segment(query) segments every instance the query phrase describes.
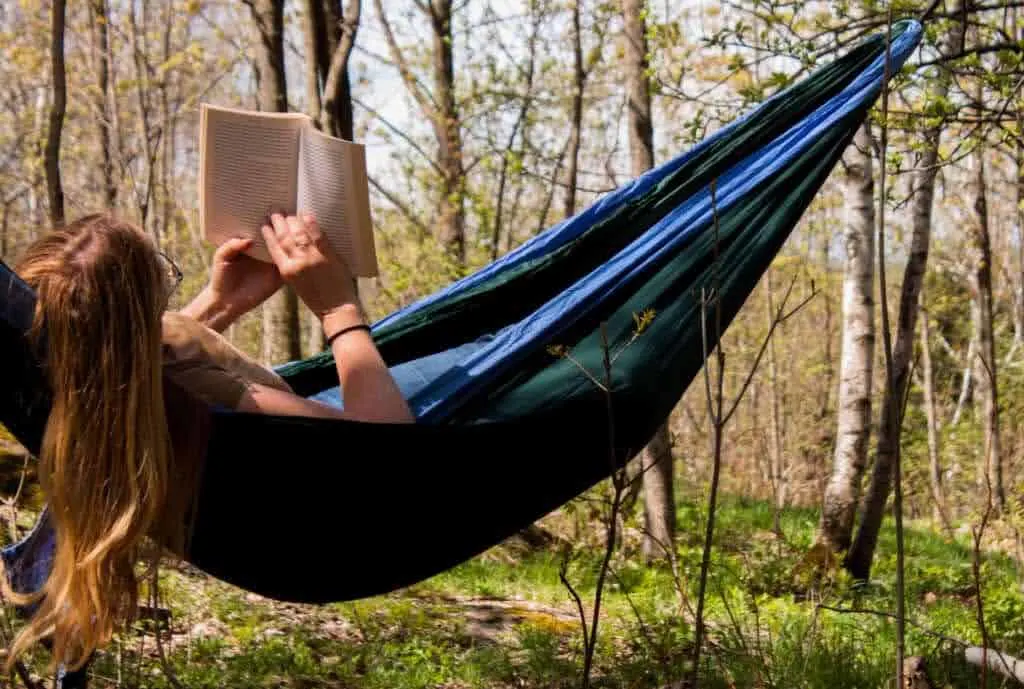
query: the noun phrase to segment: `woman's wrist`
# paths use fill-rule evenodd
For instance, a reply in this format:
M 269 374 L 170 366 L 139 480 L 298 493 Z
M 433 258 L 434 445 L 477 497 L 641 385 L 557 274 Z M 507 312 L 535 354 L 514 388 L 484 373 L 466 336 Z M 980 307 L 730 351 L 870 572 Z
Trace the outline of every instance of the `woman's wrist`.
M 242 315 L 245 311 L 221 298 L 206 285 L 188 305 L 179 311 L 196 320 L 215 331 L 222 332 Z
M 353 303 L 346 303 L 328 310 L 321 315 L 321 323 L 326 336 L 330 337 L 341 330 L 361 325 L 365 325 L 365 320 L 362 313 L 357 304 Z

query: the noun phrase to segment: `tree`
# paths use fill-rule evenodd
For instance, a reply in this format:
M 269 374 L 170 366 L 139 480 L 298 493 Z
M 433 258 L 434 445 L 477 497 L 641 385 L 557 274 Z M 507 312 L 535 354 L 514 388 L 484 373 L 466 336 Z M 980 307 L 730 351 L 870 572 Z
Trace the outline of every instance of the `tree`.
M 777 535 L 781 535 L 781 513 L 786 501 L 786 471 L 782 437 L 781 404 L 779 389 L 778 360 L 775 337 L 771 337 L 767 345 L 768 404 L 770 408 L 769 417 L 769 436 L 768 443 L 770 460 L 769 477 L 773 493 L 773 529 Z M 775 300 L 772 270 L 770 267 L 765 276 L 765 284 L 767 295 L 767 323 L 770 332 L 776 325 L 777 311 Z
M 286 112 L 288 108 L 284 54 L 284 0 L 246 0 L 259 35 L 259 48 L 257 52 L 256 67 L 258 82 L 258 101 L 262 111 Z M 267 301 L 263 308 L 263 360 L 269 363 L 301 359 L 298 300 L 294 292 L 286 286 Z
M 847 218 L 844 230 L 846 257 L 844 269 L 842 315 L 842 347 L 838 405 L 837 433 L 832 472 L 824 493 L 817 542 L 835 553 L 845 552 L 850 544 L 867 456 L 871 416 L 871 387 L 875 333 L 873 292 L 875 215 L 873 194 L 872 153 L 870 124 L 859 129 L 848 152 L 847 176 L 848 198 Z
M 147 37 L 149 33 L 149 3 L 141 3 L 139 7 L 131 2 L 128 14 L 128 25 L 135 76 L 134 80 L 137 111 L 136 122 L 138 126 L 137 138 L 142 149 L 141 170 L 133 177 L 140 181 L 133 184 L 140 222 L 143 227 L 150 229 L 157 242 L 161 242 L 160 226 L 151 212 L 157 177 L 158 142 L 163 132 L 155 126 L 150 100 L 154 89 L 150 76 L 153 71 L 149 61 L 150 52 Z
M 353 108 L 349 70 L 349 63 L 359 27 L 361 12 L 361 0 L 350 0 L 341 17 L 336 0 L 306 0 L 304 30 L 306 57 L 306 86 L 309 114 L 318 128 L 330 135 L 348 140 L 354 140 Z M 310 314 L 309 346 L 311 351 L 323 351 L 326 347 L 326 335 L 316 314 Z
M 935 395 L 934 371 L 932 363 L 929 318 L 922 293 L 920 310 L 922 314 L 920 335 L 921 365 L 923 400 L 926 416 L 929 465 L 929 483 L 934 505 L 934 513 L 947 533 L 951 534 L 953 529 L 949 516 L 944 493 L 942 473 L 939 455 L 939 439 Z
M 564 202 L 564 217 L 570 217 L 576 213 L 576 202 L 579 154 L 580 150 L 584 92 L 591 65 L 585 62 L 582 45 L 581 28 L 581 0 L 573 0 L 572 5 L 573 84 L 570 120 L 570 131 L 566 151 L 567 165 Z M 648 118 L 650 109 L 650 100 L 648 95 L 647 100 Z M 634 163 L 634 174 L 639 174 Z M 632 159 L 636 162 L 636 153 Z
M 624 64 L 627 93 L 628 125 L 632 174 L 637 177 L 652 167 L 654 162 L 650 87 L 648 79 L 648 54 L 643 0 L 623 0 L 625 56 Z M 664 557 L 674 542 L 675 508 L 673 488 L 673 461 L 670 435 L 667 424 L 662 424 L 641 454 L 641 465 L 644 501 L 645 534 L 643 544 L 643 554 L 648 561 Z
M 493 230 L 491 240 L 491 260 L 496 261 L 501 250 L 504 224 L 506 191 L 509 185 L 510 169 L 514 157 L 523 153 L 514 149 L 517 138 L 525 139 L 529 113 L 534 99 L 534 86 L 538 52 L 537 48 L 538 38 L 545 15 L 543 9 L 531 3 L 531 29 L 527 44 L 527 55 L 526 64 L 523 69 L 524 90 L 516 116 L 501 153 L 501 161 L 495 194 Z M 550 200 L 550 195 L 540 215 L 545 217 Z M 573 189 L 575 192 L 575 180 L 573 180 Z M 576 27 L 578 36 L 578 21 Z M 566 214 L 572 214 L 574 210 Z
M 974 171 L 972 188 L 974 217 L 969 224 L 969 267 L 968 280 L 972 296 L 971 313 L 972 330 L 978 345 L 977 355 L 974 359 L 972 376 L 980 400 L 982 424 L 984 432 L 982 459 L 979 466 L 979 483 L 986 496 L 986 501 L 1000 511 L 1006 506 L 1002 477 L 1002 465 L 1000 451 L 997 370 L 993 324 L 994 315 L 991 272 L 992 256 L 988 207 L 986 195 L 984 146 L 980 145 L 972 157 Z
M 65 0 L 54 0 L 51 10 L 51 66 L 53 99 L 50 113 L 45 152 L 45 165 L 51 221 L 54 226 L 64 224 L 64 193 L 61 180 L 60 163 L 61 136 L 65 118 L 67 89 L 66 85 L 64 43 L 65 33 Z
M 466 259 L 465 208 L 466 176 L 464 163 L 460 112 L 455 92 L 454 57 L 452 28 L 453 10 L 451 0 L 416 0 L 416 7 L 429 21 L 431 43 L 430 60 L 433 89 L 427 89 L 413 74 L 407 58 L 397 41 L 380 0 L 374 0 L 377 16 L 382 25 L 391 57 L 400 74 L 407 89 L 431 125 L 437 146 L 436 166 L 441 178 L 438 202 L 437 232 L 439 240 L 459 267 L 464 267 Z
M 354 48 L 361 17 L 361 0 L 350 0 L 341 14 L 336 0 L 306 0 L 305 7 L 306 86 L 310 115 L 321 130 L 331 135 L 349 140 L 354 138 L 353 111 L 349 65 L 351 55 Z
M 113 92 L 110 75 L 112 65 L 110 40 L 108 27 L 109 23 L 106 0 L 92 0 L 93 53 L 97 72 L 97 109 L 100 115 L 98 119 L 103 178 L 104 200 L 107 208 L 116 208 L 118 187 L 115 172 L 115 157 L 112 150 L 113 106 Z
M 865 495 L 860 524 L 845 565 L 856 578 L 867 580 L 892 483 L 893 469 L 900 442 L 904 401 L 910 381 L 911 360 L 914 347 L 914 335 L 922 287 L 928 259 L 932 227 L 932 214 L 935 183 L 939 167 L 939 143 L 945 123 L 941 116 L 923 132 L 924 149 L 917 166 L 919 170 L 912 212 L 913 232 L 902 284 L 895 342 L 893 348 L 893 377 L 891 386 L 886 384 L 881 405 L 876 457 L 868 489 Z M 948 67 L 940 64 L 934 88 L 928 100 L 934 103 L 944 102 L 948 95 L 951 77 Z M 947 38 L 946 50 L 959 44 L 960 25 L 956 23 Z
M 1016 175 L 1016 192 L 1017 210 L 1014 220 L 1017 248 L 1015 277 L 1013 318 L 1014 328 L 1014 337 L 1010 357 L 1024 342 L 1024 140 L 1018 137 L 1014 146 Z M 1017 114 L 1017 132 L 1024 132 L 1024 111 Z M 1020 32 L 1024 35 L 1024 27 Z

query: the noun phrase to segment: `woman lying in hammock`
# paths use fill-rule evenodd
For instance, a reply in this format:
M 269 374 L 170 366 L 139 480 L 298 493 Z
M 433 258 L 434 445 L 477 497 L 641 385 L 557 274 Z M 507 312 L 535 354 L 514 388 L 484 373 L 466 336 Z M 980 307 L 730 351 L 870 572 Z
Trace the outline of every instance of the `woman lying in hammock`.
M 182 275 L 142 230 L 107 215 L 90 215 L 59 229 L 32 244 L 16 270 L 39 295 L 32 333 L 42 346 L 53 400 L 40 451 L 39 477 L 57 539 L 51 572 L 41 592 L 29 597 L 6 594 L 17 604 L 35 604 L 34 614 L 9 651 L 8 663 L 43 637 L 52 637 L 54 659 L 75 670 L 137 609 L 137 563 L 155 563 L 162 545 L 181 554 L 212 405 L 267 414 L 337 417 L 376 422 L 413 422 L 413 417 L 374 344 L 357 305 L 352 278 L 343 261 L 328 247 L 313 218 L 273 215 L 261 230 L 274 264 L 258 262 L 244 254 L 253 240 L 234 239 L 216 250 L 210 284 L 181 313 L 164 313 L 169 299 Z M 334 356 L 346 403 L 343 410 L 294 395 L 277 375 L 244 356 L 217 333 L 285 284 L 289 283 L 309 308 L 319 316 Z

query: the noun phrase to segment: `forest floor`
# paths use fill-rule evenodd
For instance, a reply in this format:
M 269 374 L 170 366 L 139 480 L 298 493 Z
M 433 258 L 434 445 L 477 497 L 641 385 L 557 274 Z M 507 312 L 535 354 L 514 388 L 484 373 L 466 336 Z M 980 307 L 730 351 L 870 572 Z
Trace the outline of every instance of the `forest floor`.
M 163 662 L 150 623 L 139 622 L 98 657 L 92 668 L 92 687 L 258 687 L 410 689 L 414 687 L 574 687 L 580 684 L 582 641 L 578 613 L 559 577 L 564 556 L 559 548 L 533 550 L 514 539 L 446 573 L 400 592 L 352 603 L 310 606 L 277 603 L 220 583 L 187 566 L 169 568 L 163 574 L 161 595 L 172 616 L 162 632 Z M 894 610 L 895 555 L 892 528 L 885 529 L 869 586 L 855 587 L 841 575 L 811 578 L 806 558 L 818 516 L 813 510 L 788 509 L 781 514 L 781 538 L 772 531 L 773 512 L 767 503 L 727 497 L 720 507 L 707 597 L 708 641 L 701 668 L 701 686 L 845 689 L 891 687 L 895 641 L 894 621 L 883 614 Z M 668 565 L 645 567 L 637 550 L 639 535 L 627 527 L 624 544 L 614 558 L 603 601 L 593 678 L 596 687 L 682 687 L 691 667 L 693 619 L 703 528 L 699 498 L 679 503 L 678 577 Z M 981 644 L 970 533 L 947 538 L 911 520 L 906 533 L 908 654 L 924 656 L 933 687 L 981 687 L 977 671 L 962 663 L 962 643 Z M 1010 556 L 990 547 L 981 558 L 980 573 L 988 645 L 1016 655 L 1024 649 L 1024 602 L 1019 571 Z M 603 549 L 597 530 L 578 537 L 567 573 L 590 614 Z M 568 526 L 562 512 L 543 522 L 553 533 Z

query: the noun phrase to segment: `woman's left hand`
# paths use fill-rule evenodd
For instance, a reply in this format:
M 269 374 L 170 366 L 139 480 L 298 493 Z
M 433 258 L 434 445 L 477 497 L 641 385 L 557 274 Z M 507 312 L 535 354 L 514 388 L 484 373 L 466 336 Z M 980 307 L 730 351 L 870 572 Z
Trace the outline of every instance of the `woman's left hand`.
M 210 283 L 208 289 L 215 300 L 228 307 L 231 311 L 243 313 L 252 309 L 261 304 L 272 295 L 284 284 L 276 265 L 271 262 L 264 262 L 253 258 L 243 253 L 253 246 L 252 238 L 233 238 L 221 245 L 214 254 Z

